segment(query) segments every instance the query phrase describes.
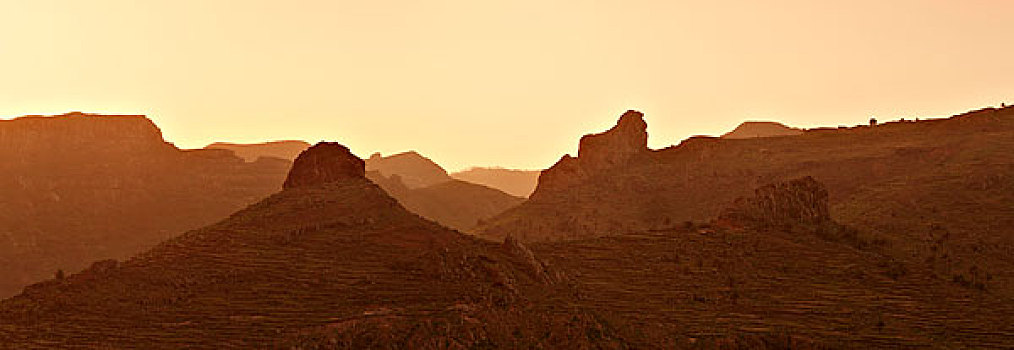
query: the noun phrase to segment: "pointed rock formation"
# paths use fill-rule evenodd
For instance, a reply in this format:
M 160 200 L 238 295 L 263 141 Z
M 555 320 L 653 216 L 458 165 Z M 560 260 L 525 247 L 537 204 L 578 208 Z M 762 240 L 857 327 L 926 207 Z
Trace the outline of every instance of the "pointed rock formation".
M 602 133 L 585 135 L 580 139 L 578 157 L 565 155 L 554 165 L 540 174 L 536 191 L 532 194 L 532 198 L 551 192 L 562 190 L 578 184 L 589 178 L 603 173 L 650 154 L 647 144 L 647 125 L 643 118 L 643 113 L 629 109 L 619 119 L 614 127 Z
M 336 182 L 351 178 L 361 179 L 365 177 L 365 162 L 350 152 L 348 148 L 340 144 L 331 142 L 321 142 L 302 152 L 296 159 L 283 185 L 284 190 L 295 187 L 318 185 L 331 182 Z
M 619 119 L 614 127 L 602 133 L 586 135 L 582 137 L 579 143 L 578 157 L 584 166 L 595 169 L 602 169 L 624 164 L 628 160 L 638 155 L 649 152 L 647 145 L 648 135 L 646 130 L 647 125 L 643 118 L 643 113 L 629 109 Z

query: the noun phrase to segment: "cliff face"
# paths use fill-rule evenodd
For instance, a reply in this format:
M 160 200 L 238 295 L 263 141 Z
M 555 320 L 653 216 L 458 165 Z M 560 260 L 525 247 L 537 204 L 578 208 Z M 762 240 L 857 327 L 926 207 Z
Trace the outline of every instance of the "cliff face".
M 287 161 L 267 159 L 247 164 L 227 151 L 215 150 L 181 151 L 163 140 L 159 129 L 144 116 L 108 116 L 74 113 L 52 117 L 24 117 L 0 122 L 0 215 L 0 296 L 11 295 L 25 285 L 50 276 L 59 269 L 72 273 L 94 260 L 125 257 L 182 232 L 214 221 L 277 190 L 289 165 Z
M 643 118 L 643 114 L 637 111 L 630 110 L 621 115 L 616 125 L 608 131 L 602 133 L 583 136 L 579 143 L 578 159 L 583 167 L 593 170 L 607 169 L 621 165 L 631 160 L 648 153 L 647 140 L 648 142 L 647 125 Z
M 616 171 L 620 167 L 644 161 L 651 154 L 647 146 L 647 126 L 642 113 L 632 110 L 624 113 L 613 128 L 601 133 L 585 135 L 580 139 L 578 157 L 574 158 L 569 155 L 565 155 L 554 165 L 540 174 L 538 186 L 530 198 L 537 198 L 564 191 L 573 186 L 578 186 L 591 178 Z
M 162 140 L 161 132 L 150 120 L 140 115 L 95 115 L 76 112 L 51 117 L 37 116 L 29 116 L 0 121 L 0 150 L 6 159 L 30 159 L 35 155 L 57 152 L 85 153 L 102 152 L 133 152 L 142 153 L 156 151 L 163 151 L 173 148 Z

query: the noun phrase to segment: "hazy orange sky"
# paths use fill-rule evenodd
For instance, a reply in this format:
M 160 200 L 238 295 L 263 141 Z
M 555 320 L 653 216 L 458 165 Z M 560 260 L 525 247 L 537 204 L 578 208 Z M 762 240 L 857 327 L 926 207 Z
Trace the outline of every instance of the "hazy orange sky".
M 473 165 L 496 165 L 519 168 L 546 168 L 565 153 L 575 153 L 579 136 L 606 129 L 628 108 L 646 112 L 652 147 L 664 147 L 694 134 L 722 134 L 744 120 L 775 120 L 799 127 L 864 123 L 872 114 L 883 120 L 910 117 L 945 116 L 980 107 L 1014 101 L 1014 20 L 1014 1 L 584 1 L 214 1 L 97 1 L 0 0 L 0 116 L 7 118 L 28 114 L 55 114 L 71 111 L 146 114 L 160 126 L 167 140 L 191 149 L 216 141 L 253 142 L 282 139 L 337 140 L 361 156 L 415 149 L 453 171 Z

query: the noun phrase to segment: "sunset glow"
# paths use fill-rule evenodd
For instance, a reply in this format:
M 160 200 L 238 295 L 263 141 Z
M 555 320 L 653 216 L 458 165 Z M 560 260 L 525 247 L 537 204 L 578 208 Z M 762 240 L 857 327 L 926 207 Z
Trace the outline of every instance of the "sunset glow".
M 863 124 L 872 115 L 882 119 L 947 116 L 980 107 L 1014 101 L 1014 48 L 1010 45 L 1012 1 L 778 1 L 774 2 L 594 1 L 95 1 L 1 0 L 0 11 L 0 118 L 79 111 L 148 115 L 161 128 L 166 139 L 183 148 L 198 148 L 215 141 L 252 142 L 287 139 L 341 141 L 359 155 L 416 150 L 452 171 L 478 165 L 539 169 L 552 165 L 564 153 L 576 153 L 576 139 L 590 130 L 605 130 L 626 109 L 642 110 L 649 121 L 652 147 L 664 147 L 695 134 L 722 134 L 745 120 L 775 120 L 797 127 Z

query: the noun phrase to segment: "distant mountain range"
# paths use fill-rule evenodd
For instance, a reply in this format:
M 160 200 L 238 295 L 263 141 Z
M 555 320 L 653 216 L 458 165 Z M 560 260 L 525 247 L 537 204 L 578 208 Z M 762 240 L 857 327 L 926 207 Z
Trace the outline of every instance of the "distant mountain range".
M 250 145 L 217 143 L 200 150 L 181 150 L 163 140 L 160 130 L 143 115 L 121 116 L 72 113 L 58 116 L 28 116 L 0 122 L 0 208 L 0 297 L 12 295 L 26 285 L 51 276 L 59 270 L 75 273 L 95 260 L 125 258 L 188 230 L 212 223 L 276 191 L 281 185 L 292 158 L 308 145 L 300 141 L 284 141 Z M 442 168 L 414 152 L 388 157 L 379 157 L 366 163 L 396 179 L 370 175 L 414 212 L 458 230 L 472 230 L 478 222 L 520 203 L 523 199 L 486 187 L 451 179 Z M 427 187 L 400 189 L 399 179 L 415 179 L 409 182 Z
M 301 152 L 311 145 L 303 141 L 273 141 L 269 142 L 252 144 L 241 144 L 221 142 L 212 143 L 204 148 L 207 149 L 224 149 L 232 151 L 234 154 L 249 162 L 255 161 L 261 157 L 272 157 L 292 161 Z
M 535 189 L 541 170 L 519 170 L 499 168 L 479 167 L 475 167 L 466 170 L 449 174 L 453 178 L 498 189 L 514 196 L 527 198 Z

